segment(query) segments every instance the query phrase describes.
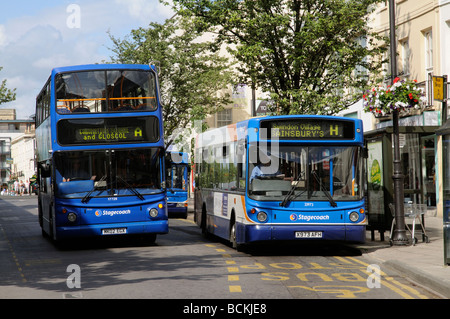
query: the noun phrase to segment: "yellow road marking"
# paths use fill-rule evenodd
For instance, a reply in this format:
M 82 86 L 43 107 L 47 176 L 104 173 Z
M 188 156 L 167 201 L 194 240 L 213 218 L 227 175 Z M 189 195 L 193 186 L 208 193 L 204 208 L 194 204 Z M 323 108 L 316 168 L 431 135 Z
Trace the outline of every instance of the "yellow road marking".
M 19 261 L 16 255 L 12 245 L 4 229 L 0 226 L 0 228 L 2 232 L 9 247 L 9 249 L 15 263 L 19 273 L 22 279 L 22 282 L 27 282 L 27 280 L 20 265 Z
M 316 286 L 312 287 L 302 286 L 287 286 L 290 288 L 300 288 L 311 291 L 332 294 L 336 294 L 336 297 L 341 298 L 356 298 L 356 293 L 364 293 L 369 291 L 370 289 L 366 287 L 352 286 L 330 286 L 326 285 L 328 286 Z
M 381 280 L 381 284 L 382 284 L 403 297 L 407 299 L 413 299 L 415 298 L 402 290 L 406 290 L 410 293 L 421 299 L 428 299 L 428 297 L 422 294 L 414 288 L 407 286 L 399 282 L 392 277 L 387 275 L 386 273 L 380 270 L 380 276 L 384 278 L 384 280 Z M 366 267 L 370 266 L 370 265 L 360 260 L 353 257 L 345 257 L 352 261 L 360 264 Z M 366 269 L 361 269 L 361 271 L 367 274 Z M 340 260 L 342 257 L 334 257 Z
M 221 253 L 222 253 L 222 257 L 225 259 L 225 263 L 228 265 L 234 265 L 237 263 L 233 260 L 230 259 L 232 258 L 231 254 L 227 254 L 225 249 L 220 248 L 216 248 L 217 246 L 213 244 L 205 244 L 206 247 L 215 248 L 216 252 Z M 228 288 L 230 293 L 241 293 L 243 288 L 239 285 L 229 285 Z M 239 275 L 232 275 L 228 274 L 228 281 L 231 282 L 239 282 L 240 279 Z M 229 266 L 231 267 L 227 267 L 227 269 L 228 273 L 238 273 L 239 271 L 239 267 L 233 266 Z
M 241 293 L 239 292 L 242 292 L 242 290 L 241 286 L 234 286 L 230 285 L 229 287 L 229 291 L 233 293 L 237 292 Z

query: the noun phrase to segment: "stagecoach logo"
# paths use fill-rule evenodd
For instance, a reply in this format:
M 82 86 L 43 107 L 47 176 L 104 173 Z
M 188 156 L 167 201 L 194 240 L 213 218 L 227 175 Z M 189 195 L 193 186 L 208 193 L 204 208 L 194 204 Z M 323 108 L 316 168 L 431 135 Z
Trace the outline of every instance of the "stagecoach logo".
M 296 220 L 303 221 L 308 221 L 306 222 L 315 221 L 326 221 L 330 220 L 330 216 L 328 215 L 317 215 L 319 216 L 310 215 L 296 214 L 294 213 L 290 215 L 290 220 L 293 221 L 298 221 Z
M 127 209 L 125 210 L 96 210 L 95 212 L 95 216 L 99 217 L 103 215 L 104 216 L 124 215 L 126 215 L 131 214 L 131 210 Z

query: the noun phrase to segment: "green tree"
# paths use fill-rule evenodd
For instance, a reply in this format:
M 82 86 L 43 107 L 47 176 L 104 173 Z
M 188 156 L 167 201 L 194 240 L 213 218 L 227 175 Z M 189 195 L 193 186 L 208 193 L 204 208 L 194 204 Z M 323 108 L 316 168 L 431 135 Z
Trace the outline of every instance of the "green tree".
M 15 91 L 16 89 L 11 90 L 6 87 L 6 79 L 5 79 L 1 82 L 0 91 L 0 104 L 1 104 L 13 101 L 16 99 L 16 95 Z M 4 68 L 0 67 L 0 71 Z
M 361 97 L 369 77 L 381 68 L 381 54 L 385 50 L 384 46 L 376 45 L 375 41 L 383 45 L 383 39 L 369 30 L 368 23 L 369 12 L 379 0 L 173 0 L 175 9 L 178 13 L 191 17 L 200 30 L 217 30 L 217 41 L 230 44 L 229 50 L 238 62 L 238 69 L 243 83 L 250 83 L 271 94 L 276 106 L 276 114 L 333 114 L 349 106 Z
M 228 87 L 233 81 L 228 60 L 216 53 L 217 49 L 211 42 L 198 40 L 203 34 L 195 31 L 190 20 L 180 16 L 166 20 L 164 24 L 150 23 L 149 28 L 141 28 L 134 30 L 124 39 L 118 39 L 111 35 L 109 35 L 114 45 L 111 49 L 114 54 L 111 58 L 113 62 L 126 63 L 135 63 L 148 64 L 157 60 L 160 73 L 159 77 L 163 111 L 165 134 L 167 138 L 178 128 L 185 128 L 195 120 L 203 120 L 208 114 L 212 114 L 222 109 L 224 105 L 231 103 L 229 93 L 217 94 Z

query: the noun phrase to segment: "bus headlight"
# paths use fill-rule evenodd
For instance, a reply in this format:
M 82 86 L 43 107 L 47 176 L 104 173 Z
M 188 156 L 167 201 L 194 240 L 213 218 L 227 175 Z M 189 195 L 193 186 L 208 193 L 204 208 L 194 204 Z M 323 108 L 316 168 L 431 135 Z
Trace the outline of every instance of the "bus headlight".
M 154 218 L 158 216 L 158 210 L 154 208 L 150 209 L 149 213 L 150 217 Z
M 265 212 L 261 211 L 262 212 L 258 212 L 257 217 L 258 221 L 261 222 L 265 222 L 267 219 L 267 214 Z
M 67 215 L 68 221 L 72 223 L 76 221 L 77 217 L 78 216 L 74 213 L 72 212 Z
M 351 212 L 349 216 L 350 221 L 354 222 L 358 221 L 359 217 L 359 214 L 356 212 Z

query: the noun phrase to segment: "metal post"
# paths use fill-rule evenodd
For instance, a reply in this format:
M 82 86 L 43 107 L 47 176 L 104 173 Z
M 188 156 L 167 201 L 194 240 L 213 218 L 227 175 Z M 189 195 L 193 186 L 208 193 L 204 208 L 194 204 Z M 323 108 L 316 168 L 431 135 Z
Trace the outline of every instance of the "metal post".
M 443 92 L 442 111 L 442 121 L 441 125 L 444 126 L 447 120 L 448 113 L 447 106 L 447 99 L 448 95 L 447 88 L 448 82 L 447 84 L 448 79 L 448 77 L 447 75 L 443 75 Z
M 252 99 L 251 112 L 251 116 L 254 117 L 256 116 L 256 91 L 254 81 L 252 81 Z
M 392 239 L 394 245 L 408 245 L 408 239 L 406 235 L 404 211 L 404 176 L 402 173 L 401 158 L 399 140 L 399 117 L 398 110 L 393 110 L 393 127 L 394 149 L 394 160 L 393 173 L 394 191 L 395 219 L 396 227 Z M 397 75 L 396 39 L 395 36 L 395 0 L 389 0 L 389 10 L 390 32 L 390 48 L 391 70 L 391 84 L 392 84 Z

